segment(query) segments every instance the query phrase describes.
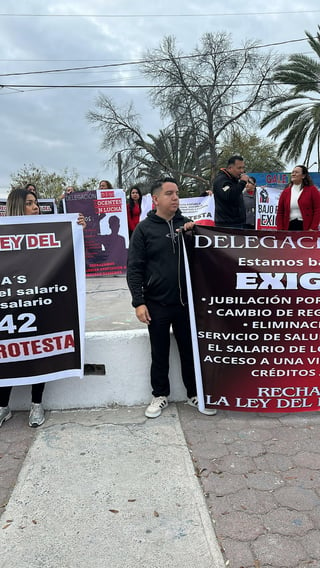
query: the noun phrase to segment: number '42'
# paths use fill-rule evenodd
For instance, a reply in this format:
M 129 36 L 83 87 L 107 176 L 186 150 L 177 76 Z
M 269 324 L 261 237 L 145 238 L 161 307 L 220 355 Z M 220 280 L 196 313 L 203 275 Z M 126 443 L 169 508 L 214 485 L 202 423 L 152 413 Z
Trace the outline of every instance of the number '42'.
M 4 332 L 8 334 L 12 334 L 16 332 L 20 333 L 24 333 L 33 332 L 37 331 L 37 326 L 33 325 L 36 319 L 35 315 L 31 313 L 20 313 L 16 318 L 16 324 L 14 318 L 12 314 L 7 315 L 0 320 L 0 333 Z

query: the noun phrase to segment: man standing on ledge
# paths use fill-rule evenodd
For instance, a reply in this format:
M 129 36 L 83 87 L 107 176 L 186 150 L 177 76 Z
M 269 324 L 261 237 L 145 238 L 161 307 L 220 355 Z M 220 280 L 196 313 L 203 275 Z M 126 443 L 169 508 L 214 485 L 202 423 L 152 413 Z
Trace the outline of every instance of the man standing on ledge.
M 130 241 L 127 270 L 127 281 L 132 297 L 132 304 L 135 308 L 137 318 L 148 326 L 151 349 L 151 382 L 153 399 L 144 414 L 149 418 L 157 418 L 168 405 L 168 397 L 170 393 L 169 376 L 170 324 L 176 339 L 181 361 L 182 378 L 187 391 L 187 401 L 189 405 L 198 408 L 189 317 L 188 311 L 185 272 L 180 230 L 193 229 L 194 223 L 181 215 L 179 208 L 179 191 L 175 179 L 167 177 L 158 180 L 152 185 L 151 192 L 155 208 L 136 228 Z M 217 411 L 205 409 L 204 414 L 214 415 Z
M 226 168 L 221 168 L 213 184 L 213 191 L 215 202 L 215 225 L 228 228 L 244 228 L 246 221 L 246 213 L 243 198 L 243 191 L 249 178 L 244 172 L 244 164 L 243 157 L 239 155 L 234 155 L 229 158 Z

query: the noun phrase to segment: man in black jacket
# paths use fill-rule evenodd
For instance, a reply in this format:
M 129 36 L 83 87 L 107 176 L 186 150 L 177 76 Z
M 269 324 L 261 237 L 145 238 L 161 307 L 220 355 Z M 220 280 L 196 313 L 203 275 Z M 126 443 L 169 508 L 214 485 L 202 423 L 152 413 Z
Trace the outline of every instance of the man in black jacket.
M 168 397 L 170 393 L 169 372 L 170 325 L 176 338 L 181 361 L 182 378 L 187 391 L 188 404 L 198 408 L 189 317 L 188 311 L 185 272 L 181 242 L 181 229 L 187 230 L 192 228 L 194 223 L 181 215 L 179 208 L 179 191 L 176 181 L 172 178 L 164 178 L 155 182 L 151 189 L 155 210 L 151 211 L 145 219 L 137 225 L 130 242 L 127 269 L 127 279 L 137 317 L 140 321 L 147 324 L 151 346 L 151 382 L 153 399 L 144 414 L 149 418 L 157 418 L 168 405 Z M 205 410 L 205 414 L 215 414 L 216 410 Z
M 217 227 L 244 228 L 246 221 L 246 214 L 243 199 L 243 191 L 249 178 L 244 172 L 244 164 L 243 157 L 239 155 L 235 155 L 229 158 L 226 168 L 221 168 L 213 184 L 213 191 L 215 202 L 215 224 Z

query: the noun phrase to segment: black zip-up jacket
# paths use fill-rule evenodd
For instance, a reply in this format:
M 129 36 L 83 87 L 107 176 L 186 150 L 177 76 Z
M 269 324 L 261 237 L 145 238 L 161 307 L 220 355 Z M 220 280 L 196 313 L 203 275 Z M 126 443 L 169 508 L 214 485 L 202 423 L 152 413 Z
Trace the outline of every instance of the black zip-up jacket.
M 190 220 L 182 215 L 179 208 L 172 219 L 168 221 L 157 215 L 154 210 L 149 212 L 146 218 L 138 224 L 131 238 L 128 255 L 127 272 L 127 281 L 132 297 L 132 304 L 135 308 L 143 304 L 147 304 L 149 300 L 164 305 L 186 304 L 187 300 L 185 274 L 181 236 L 176 230 L 182 228 L 184 224 Z
M 230 226 L 235 225 L 245 224 L 246 220 L 246 215 L 242 192 L 247 184 L 244 180 L 240 180 L 231 175 L 227 170 L 221 169 L 214 181 L 213 186 L 213 191 L 215 202 L 215 221 L 216 225 L 226 225 Z

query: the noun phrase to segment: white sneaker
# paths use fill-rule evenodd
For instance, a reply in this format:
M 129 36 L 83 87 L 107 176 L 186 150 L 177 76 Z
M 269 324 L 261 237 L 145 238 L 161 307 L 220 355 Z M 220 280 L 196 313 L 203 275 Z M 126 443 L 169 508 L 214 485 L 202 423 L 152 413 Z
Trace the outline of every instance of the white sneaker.
M 161 415 L 162 410 L 168 406 L 168 402 L 167 397 L 163 396 L 158 396 L 160 397 L 153 397 L 153 398 L 150 404 L 146 409 L 145 412 L 145 416 L 149 418 L 155 418 Z
M 5 406 L 7 407 L 0 407 L 0 427 L 2 426 L 3 422 L 4 422 L 10 419 L 12 416 L 9 406 Z
M 37 427 L 43 424 L 45 420 L 44 410 L 42 404 L 32 403 L 31 406 L 29 417 L 29 426 L 33 428 Z
M 202 411 L 199 410 L 198 399 L 197 395 L 193 397 L 187 399 L 187 404 L 198 409 L 200 413 L 210 416 L 216 415 L 217 411 L 216 409 L 206 409 L 206 408 Z

